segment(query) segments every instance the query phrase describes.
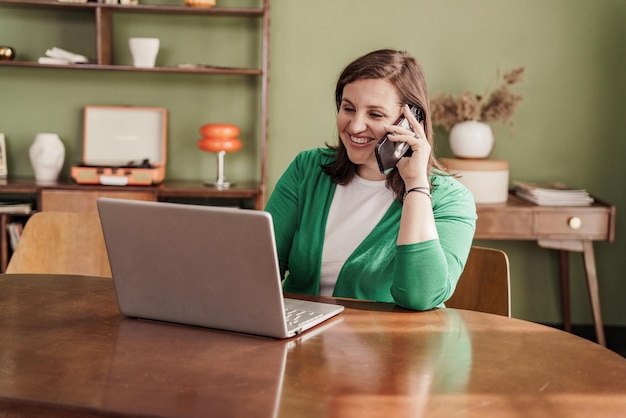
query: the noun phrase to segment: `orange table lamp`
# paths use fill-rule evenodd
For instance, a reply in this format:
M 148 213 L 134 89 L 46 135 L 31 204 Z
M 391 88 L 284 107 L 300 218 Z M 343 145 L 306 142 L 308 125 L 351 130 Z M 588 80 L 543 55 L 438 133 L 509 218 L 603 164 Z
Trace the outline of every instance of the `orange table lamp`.
M 198 148 L 204 151 L 216 153 L 218 158 L 217 174 L 217 178 L 215 182 L 207 182 L 206 184 L 218 188 L 229 188 L 233 183 L 226 182 L 224 174 L 224 161 L 226 153 L 231 152 L 235 152 L 241 149 L 243 144 L 238 138 L 240 131 L 238 125 L 218 123 L 206 124 L 201 126 L 200 131 L 202 138 L 198 140 L 197 144 Z

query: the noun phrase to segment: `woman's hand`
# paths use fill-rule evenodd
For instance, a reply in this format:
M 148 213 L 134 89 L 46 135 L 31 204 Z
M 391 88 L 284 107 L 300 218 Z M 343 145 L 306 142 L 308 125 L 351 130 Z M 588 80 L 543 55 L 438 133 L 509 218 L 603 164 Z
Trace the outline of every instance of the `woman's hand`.
M 409 122 L 413 130 L 403 128 L 396 125 L 388 125 L 384 127 L 392 134 L 388 136 L 389 140 L 396 142 L 405 142 L 410 145 L 412 152 L 411 156 L 404 157 L 396 164 L 399 172 L 404 181 L 407 190 L 414 187 L 425 186 L 429 186 L 428 167 L 431 151 L 431 147 L 427 139 L 423 126 L 410 111 L 408 105 L 404 105 L 403 110 L 403 115 Z

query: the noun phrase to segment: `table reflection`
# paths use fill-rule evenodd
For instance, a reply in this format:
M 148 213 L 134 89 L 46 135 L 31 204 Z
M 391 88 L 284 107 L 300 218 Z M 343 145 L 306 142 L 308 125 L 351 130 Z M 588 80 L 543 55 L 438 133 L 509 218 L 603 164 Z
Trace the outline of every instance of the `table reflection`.
M 356 416 L 360 414 L 372 416 L 372 408 L 379 404 L 382 413 L 390 399 L 403 406 L 395 411 L 416 417 L 427 405 L 429 395 L 435 393 L 455 393 L 464 392 L 470 375 L 472 359 L 471 343 L 463 318 L 455 311 L 447 311 L 443 314 L 432 316 L 433 323 L 415 323 L 415 314 L 381 316 L 380 313 L 361 311 L 357 317 L 339 327 L 327 329 L 310 338 L 294 344 L 288 351 L 281 406 L 282 410 L 297 410 L 299 404 L 306 405 L 308 416 L 346 416 L 348 412 Z

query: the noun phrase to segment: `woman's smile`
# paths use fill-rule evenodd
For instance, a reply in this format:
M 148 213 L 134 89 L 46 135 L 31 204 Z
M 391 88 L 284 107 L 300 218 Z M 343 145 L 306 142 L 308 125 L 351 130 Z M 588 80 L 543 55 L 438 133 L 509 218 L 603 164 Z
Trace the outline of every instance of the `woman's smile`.
M 375 141 L 374 139 L 367 137 L 363 137 L 351 136 L 351 142 L 358 145 L 367 145 L 370 143 Z

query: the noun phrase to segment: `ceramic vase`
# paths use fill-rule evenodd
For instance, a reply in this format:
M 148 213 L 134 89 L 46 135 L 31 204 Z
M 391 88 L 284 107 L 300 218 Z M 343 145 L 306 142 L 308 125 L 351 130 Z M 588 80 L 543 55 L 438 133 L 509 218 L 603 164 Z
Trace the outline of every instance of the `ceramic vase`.
M 65 147 L 58 135 L 54 133 L 38 133 L 29 149 L 29 155 L 32 167 L 35 174 L 35 178 L 37 182 L 57 182 L 64 161 L 65 155 Z
M 487 158 L 493 150 L 495 139 L 490 125 L 486 123 L 477 121 L 464 121 L 453 126 L 450 131 L 449 140 L 452 153 L 459 158 L 467 158 L 478 159 Z

